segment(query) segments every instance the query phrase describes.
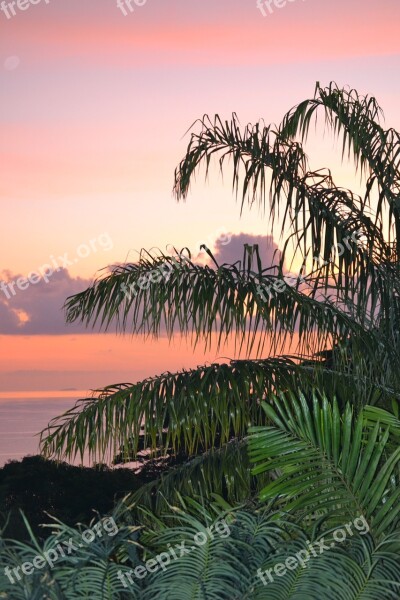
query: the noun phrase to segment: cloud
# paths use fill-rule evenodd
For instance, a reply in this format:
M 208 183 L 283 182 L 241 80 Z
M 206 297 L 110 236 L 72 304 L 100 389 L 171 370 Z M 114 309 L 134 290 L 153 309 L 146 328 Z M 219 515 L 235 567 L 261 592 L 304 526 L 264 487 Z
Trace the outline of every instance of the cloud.
M 0 275 L 0 335 L 57 335 L 88 332 L 82 324 L 78 323 L 66 325 L 65 320 L 65 313 L 62 307 L 67 297 L 82 291 L 91 285 L 92 281 L 78 277 L 73 279 L 66 268 L 58 271 L 54 272 L 47 282 L 42 278 L 36 284 L 31 283 L 26 289 L 19 289 L 16 284 L 10 288 L 10 282 L 15 282 L 20 278 L 25 279 L 20 275 L 13 274 L 9 271 L 3 271 Z
M 255 235 L 242 232 L 238 234 L 225 235 L 216 241 L 214 246 L 213 253 L 219 265 L 226 263 L 232 264 L 238 261 L 243 261 L 244 249 L 244 244 L 253 245 L 258 245 L 259 254 L 262 262 L 263 268 L 269 267 L 273 264 L 277 264 L 280 259 L 280 252 L 278 247 L 272 236 L 268 235 Z M 212 265 L 209 259 L 207 264 Z
M 91 329 L 80 323 L 66 324 L 63 306 L 67 297 L 78 293 L 86 289 L 92 284 L 92 280 L 71 276 L 66 268 L 52 273 L 47 282 L 42 278 L 35 283 L 31 283 L 24 289 L 20 289 L 16 283 L 23 276 L 6 271 L 0 272 L 0 335 L 64 335 L 94 332 L 99 332 L 99 328 Z M 213 252 L 219 264 L 232 264 L 243 259 L 244 244 L 254 245 L 258 243 L 260 256 L 264 268 L 276 264 L 279 259 L 278 247 L 271 236 L 259 236 L 243 233 L 229 235 L 225 234 L 215 241 Z M 209 259 L 208 265 L 213 266 Z M 114 333 L 111 327 L 110 332 Z

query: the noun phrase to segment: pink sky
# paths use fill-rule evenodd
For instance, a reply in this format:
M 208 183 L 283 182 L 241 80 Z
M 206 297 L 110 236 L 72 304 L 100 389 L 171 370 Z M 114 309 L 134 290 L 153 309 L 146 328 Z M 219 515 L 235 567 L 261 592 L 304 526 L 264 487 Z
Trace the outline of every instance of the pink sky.
M 84 389 L 124 381 L 133 381 L 151 374 L 195 365 L 215 358 L 215 352 L 205 356 L 199 349 L 193 357 L 188 348 L 169 347 L 165 341 L 143 345 L 143 340 L 83 333 L 63 327 L 62 299 L 89 283 L 96 271 L 110 263 L 134 260 L 141 247 L 189 246 L 212 239 L 218 229 L 255 236 L 269 233 L 268 223 L 255 211 L 245 210 L 242 218 L 231 192 L 229 175 L 225 185 L 215 176 L 206 185 L 200 178 L 186 204 L 177 204 L 171 194 L 174 169 L 188 144 L 183 135 L 194 120 L 206 113 L 218 113 L 227 118 L 235 110 L 243 124 L 260 119 L 276 123 L 295 103 L 313 95 L 316 80 L 326 85 L 332 80 L 376 96 L 384 109 L 387 125 L 400 129 L 400 38 L 400 3 L 396 0 L 337 0 L 296 0 L 264 18 L 253 0 L 167 0 L 151 0 L 125 17 L 112 0 L 45 0 L 10 19 L 0 12 L 0 191 L 2 215 L 0 230 L 0 271 L 3 279 L 27 275 L 56 256 L 76 257 L 77 248 L 107 232 L 113 247 L 99 249 L 73 263 L 47 285 L 33 286 L 11 303 L 0 293 L 0 390 L 47 390 L 73 387 Z M 328 138 L 324 142 L 313 140 L 309 148 L 314 167 L 333 166 L 343 185 L 358 187 L 351 164 L 340 167 L 339 155 Z M 30 319 L 30 329 L 23 324 Z

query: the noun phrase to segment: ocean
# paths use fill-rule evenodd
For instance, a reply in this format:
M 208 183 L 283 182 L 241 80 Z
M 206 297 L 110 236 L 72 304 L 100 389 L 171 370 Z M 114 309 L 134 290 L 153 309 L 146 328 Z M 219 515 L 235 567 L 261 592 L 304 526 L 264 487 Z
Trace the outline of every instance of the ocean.
M 77 399 L 91 395 L 86 391 L 73 391 L 61 392 L 0 392 L 0 467 L 10 460 L 18 460 L 27 455 L 34 455 L 39 453 L 39 438 L 38 433 L 47 426 L 50 420 L 74 406 Z M 81 461 L 74 461 L 76 465 Z

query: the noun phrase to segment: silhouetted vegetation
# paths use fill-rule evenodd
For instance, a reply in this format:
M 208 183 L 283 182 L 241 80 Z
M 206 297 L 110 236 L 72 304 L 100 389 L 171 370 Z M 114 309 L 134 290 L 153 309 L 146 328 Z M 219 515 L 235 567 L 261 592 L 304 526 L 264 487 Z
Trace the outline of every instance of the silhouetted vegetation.
M 88 523 L 98 511 L 102 516 L 112 510 L 116 501 L 128 493 L 138 490 L 143 483 L 142 479 L 131 470 L 126 468 L 113 470 L 104 465 L 98 465 L 94 468 L 80 467 L 45 459 L 39 456 L 29 456 L 20 461 L 11 461 L 0 470 L 0 503 L 3 525 L 8 514 L 9 520 L 4 532 L 4 536 L 26 541 L 29 537 L 20 512 L 23 511 L 36 535 L 41 538 L 46 538 L 50 530 L 41 528 L 40 524 L 49 522 L 48 513 L 72 527 L 79 522 Z

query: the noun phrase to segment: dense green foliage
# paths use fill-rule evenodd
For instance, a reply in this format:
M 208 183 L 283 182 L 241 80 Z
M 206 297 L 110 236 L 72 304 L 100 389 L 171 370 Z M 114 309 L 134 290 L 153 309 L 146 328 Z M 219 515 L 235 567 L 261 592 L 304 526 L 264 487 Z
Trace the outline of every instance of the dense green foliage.
M 392 536 L 384 536 L 378 545 L 365 529 L 358 526 L 344 541 L 322 519 L 315 522 L 311 532 L 307 532 L 292 519 L 279 513 L 270 505 L 222 509 L 219 498 L 206 509 L 192 500 L 159 519 L 152 518 L 152 526 L 141 532 L 130 524 L 130 511 L 119 505 L 112 516 L 120 529 L 111 537 L 103 536 L 64 558 L 60 557 L 52 570 L 47 567 L 12 583 L 3 573 L 5 567 L 18 565 L 38 554 L 40 547 L 33 541 L 25 546 L 7 542 L 0 550 L 0 583 L 4 598 L 15 600 L 46 598 L 50 600 L 95 598 L 99 600 L 135 599 L 185 600 L 189 598 L 219 600 L 325 599 L 374 600 L 379 597 L 397 599 L 400 582 L 398 557 L 400 542 Z M 45 550 L 55 549 L 60 541 L 69 539 L 79 546 L 82 532 L 60 524 L 53 527 L 54 533 L 47 541 Z M 284 563 L 289 556 L 299 561 L 296 569 L 288 569 L 283 578 L 276 566 Z M 272 569 L 272 575 L 265 586 L 260 575 Z M 131 572 L 138 567 L 143 569 L 136 574 Z

